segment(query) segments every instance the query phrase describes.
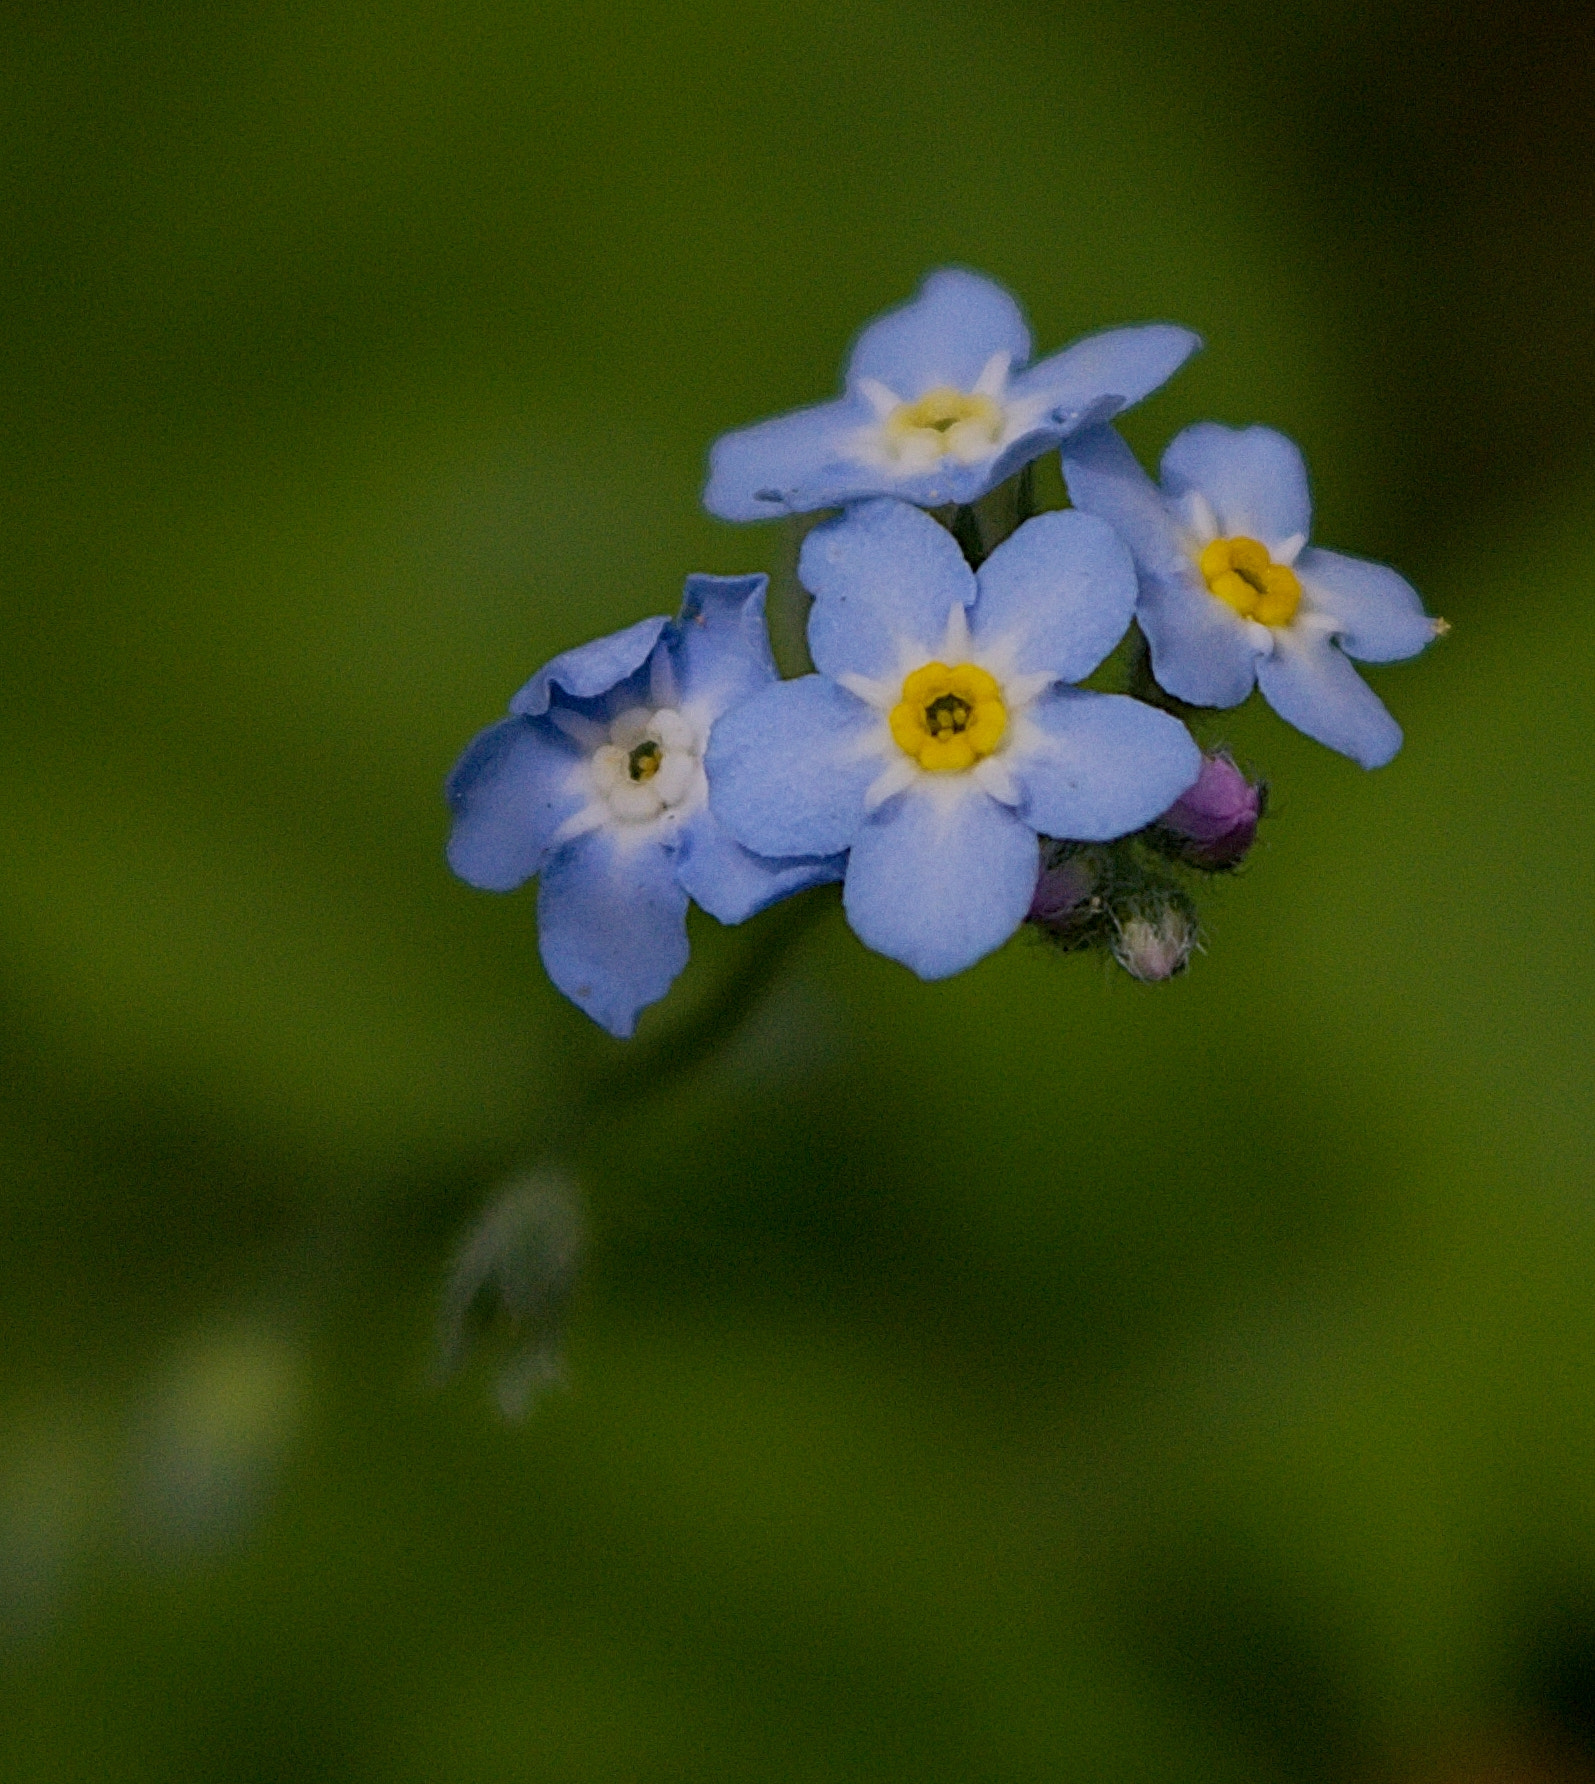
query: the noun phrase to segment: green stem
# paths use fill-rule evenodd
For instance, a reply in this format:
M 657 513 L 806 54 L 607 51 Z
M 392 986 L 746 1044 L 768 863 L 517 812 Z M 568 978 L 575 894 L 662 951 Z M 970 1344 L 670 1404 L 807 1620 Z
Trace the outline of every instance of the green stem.
M 1027 466 L 973 503 L 938 512 L 958 542 L 971 568 L 978 569 L 985 559 L 1036 511 L 1032 466 Z
M 835 900 L 828 886 L 792 896 L 765 915 L 742 958 L 703 1005 L 680 1024 L 655 1035 L 628 1051 L 626 1058 L 596 1076 L 564 1125 L 567 1134 L 572 1134 L 586 1121 L 611 1103 L 634 1106 L 641 1094 L 656 1095 L 684 1076 L 738 1031 L 775 979 L 790 955 Z M 547 1150 L 564 1150 L 564 1136 Z
M 1126 691 L 1131 697 L 1182 719 L 1188 719 L 1199 710 L 1169 693 L 1158 683 L 1152 670 L 1149 647 L 1143 632 L 1136 625 L 1127 672 Z
M 946 523 L 972 570 L 978 570 L 985 554 L 981 524 L 973 506 L 960 505 L 955 507 Z
M 767 603 L 767 614 L 772 650 L 782 675 L 789 678 L 809 673 L 814 668 L 807 647 L 807 621 L 811 600 L 798 578 L 798 564 L 803 540 L 817 516 L 795 515 L 787 518 L 782 530 L 780 559 L 771 580 Z
M 836 901 L 832 887 L 819 887 L 791 897 L 763 917 L 740 957 L 704 1003 L 682 1022 L 627 1050 L 625 1058 L 595 1073 L 584 1092 L 573 1096 L 540 1140 L 527 1148 L 528 1170 L 558 1165 L 581 1151 L 586 1130 L 610 1108 L 630 1110 L 676 1084 L 740 1030 L 791 955 Z M 362 1260 L 369 1259 L 380 1220 L 393 1218 L 394 1203 L 382 1198 L 333 1197 L 324 1202 L 286 1248 L 260 1301 L 273 1317 L 301 1334 L 313 1331 L 325 1321 Z M 443 1356 L 439 1379 L 457 1370 L 470 1346 L 462 1339 L 460 1349 Z M 517 1393 L 514 1378 L 501 1384 L 501 1392 Z M 522 1359 L 535 1367 L 537 1356 Z M 534 1333 L 542 1343 L 551 1335 Z
M 1015 480 L 1014 497 L 1015 529 L 1037 513 L 1034 471 L 1034 461 L 1024 464 Z

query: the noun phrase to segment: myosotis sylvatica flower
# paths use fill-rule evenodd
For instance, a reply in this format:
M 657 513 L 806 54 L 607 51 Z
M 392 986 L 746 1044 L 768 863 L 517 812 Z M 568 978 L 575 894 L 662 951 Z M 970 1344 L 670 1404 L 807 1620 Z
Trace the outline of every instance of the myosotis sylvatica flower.
M 539 874 L 539 945 L 546 969 L 559 989 L 616 1036 L 630 1036 L 640 1009 L 663 996 L 688 959 L 685 915 L 690 897 L 723 922 L 737 923 L 793 890 L 840 876 L 839 862 L 779 861 L 751 854 L 726 834 L 709 807 L 702 757 L 711 728 L 723 712 L 777 678 L 764 626 L 765 577 L 693 576 L 678 621 L 654 618 L 554 658 L 513 698 L 508 718 L 478 735 L 448 781 L 455 820 L 448 860 L 461 877 L 482 888 L 504 892 Z
M 1039 871 L 1038 835 L 1106 841 L 1147 825 L 1197 778 L 1202 758 L 1182 724 L 1126 697 L 1072 688 L 1119 642 L 1134 606 L 1136 577 L 1126 549 L 1104 522 L 1072 512 L 1041 515 L 1023 525 L 973 572 L 948 531 L 916 507 L 880 500 L 859 505 L 808 535 L 799 573 L 815 597 L 808 640 L 819 673 L 770 687 L 726 714 L 710 741 L 711 807 L 738 840 L 766 856 L 849 854 L 843 902 L 859 938 L 930 980 L 961 971 L 1013 935 L 1030 907 Z
M 1438 630 L 1410 585 L 1386 566 L 1307 546 L 1312 510 L 1302 455 L 1288 438 L 1264 426 L 1236 429 L 1206 422 L 1184 429 L 1163 454 L 1161 490 L 1149 479 L 1121 438 L 1109 426 L 1093 427 L 1065 444 L 1062 463 L 1073 503 L 1113 524 L 1134 553 L 1140 578 L 1137 618 L 1150 646 L 1152 674 L 1166 691 L 1189 703 L 1225 708 L 1241 703 L 1256 683 L 1275 712 L 1309 736 L 1371 768 L 1386 764 L 1401 747 L 1401 729 L 1347 659 L 1384 662 L 1415 656 Z
M 1025 926 L 1066 952 L 1092 948 L 1149 984 L 1177 975 L 1200 946 L 1197 889 L 1244 862 L 1266 807 L 1262 789 L 1213 738 L 1201 750 L 1186 726 L 1243 701 L 1254 686 L 1296 727 L 1370 768 L 1397 753 L 1401 731 L 1351 665 L 1414 656 L 1442 629 L 1395 571 L 1307 545 L 1311 506 L 1300 452 L 1272 429 L 1197 424 L 1173 440 L 1154 485 L 1106 420 L 1162 385 L 1199 343 L 1188 330 L 1160 323 L 1096 333 L 1034 365 L 1021 311 L 1003 288 L 972 272 L 944 269 L 858 336 L 841 398 L 726 435 L 713 447 L 706 506 L 737 522 L 839 508 L 806 536 L 797 575 L 813 599 L 806 632 L 816 672 L 780 681 L 767 639 L 764 577 L 690 577 L 678 619 L 653 618 L 555 657 L 467 749 L 449 781 L 452 867 L 475 886 L 507 891 L 537 875 L 540 952 L 554 984 L 611 1033 L 624 1038 L 686 965 L 688 901 L 731 925 L 804 888 L 841 879 L 847 919 L 864 943 L 930 979 L 963 971 Z M 1075 511 L 1034 514 L 1028 476 L 972 517 L 972 505 L 1059 445 Z M 1077 687 L 1111 655 L 1129 628 L 1119 693 Z M 767 969 L 751 951 L 748 983 Z
M 1080 427 L 1116 414 L 1162 385 L 1201 343 L 1191 331 L 1164 323 L 1122 328 L 1091 336 L 1030 366 L 1030 333 L 1015 300 L 995 282 L 966 270 L 950 269 L 931 274 L 914 300 L 866 326 L 851 352 L 843 397 L 756 424 L 720 438 L 713 450 L 705 503 L 711 513 L 733 521 L 758 520 L 885 496 L 929 507 L 974 501 Z

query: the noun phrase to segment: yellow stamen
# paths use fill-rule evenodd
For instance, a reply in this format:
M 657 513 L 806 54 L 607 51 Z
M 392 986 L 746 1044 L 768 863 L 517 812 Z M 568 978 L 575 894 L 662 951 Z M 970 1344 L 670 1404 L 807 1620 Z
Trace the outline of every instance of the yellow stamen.
M 985 456 L 1000 438 L 1003 428 L 1003 413 L 995 399 L 981 392 L 965 392 L 949 387 L 937 387 L 912 402 L 900 404 L 886 419 L 884 429 L 888 447 L 895 455 L 934 459 L 947 455 L 976 458 Z
M 1214 539 L 1202 552 L 1198 564 L 1210 592 L 1242 616 L 1270 626 L 1285 626 L 1294 618 L 1302 597 L 1301 585 L 1292 568 L 1273 562 L 1263 544 L 1243 536 Z
M 901 698 L 888 717 L 891 732 L 899 746 L 929 772 L 958 772 L 973 766 L 980 759 L 995 751 L 1007 731 L 1007 713 L 998 683 L 987 671 L 968 663 L 952 667 L 934 661 L 911 673 L 904 681 Z

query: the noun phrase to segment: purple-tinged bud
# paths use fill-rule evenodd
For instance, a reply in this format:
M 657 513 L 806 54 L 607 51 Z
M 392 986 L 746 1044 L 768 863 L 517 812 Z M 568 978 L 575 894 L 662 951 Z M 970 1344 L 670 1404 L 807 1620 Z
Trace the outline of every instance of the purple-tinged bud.
M 1026 921 L 1056 932 L 1070 928 L 1085 915 L 1097 883 L 1097 872 L 1088 860 L 1074 855 L 1043 870 L 1039 876 Z
M 1213 870 L 1234 867 L 1251 848 L 1264 804 L 1264 788 L 1249 782 L 1228 754 L 1205 755 L 1197 781 L 1157 821 L 1160 827 L 1178 840 L 1178 855 L 1192 866 Z
M 1114 956 L 1123 969 L 1136 979 L 1148 983 L 1163 982 L 1185 969 L 1197 938 L 1196 926 L 1187 914 L 1175 906 L 1169 906 L 1155 919 L 1135 915 L 1121 922 L 1112 943 Z

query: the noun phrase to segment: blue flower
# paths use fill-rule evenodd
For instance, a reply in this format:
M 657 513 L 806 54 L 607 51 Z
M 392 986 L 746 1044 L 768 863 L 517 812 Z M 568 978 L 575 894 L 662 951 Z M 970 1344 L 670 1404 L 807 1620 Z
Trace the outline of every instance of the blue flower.
M 704 505 L 722 519 L 747 522 L 888 495 L 926 507 L 972 502 L 1081 426 L 1106 419 L 1160 387 L 1201 342 L 1188 329 L 1158 324 L 1114 330 L 1086 338 L 1029 368 L 1030 334 L 1014 299 L 996 283 L 970 272 L 949 268 L 929 275 L 916 299 L 868 324 L 853 347 L 843 398 L 766 421 L 722 437 L 713 448 Z
M 808 637 L 819 673 L 768 687 L 717 724 L 707 758 L 712 808 L 736 839 L 764 856 L 826 856 L 848 849 L 844 903 L 853 928 L 865 943 L 931 980 L 958 972 L 1001 944 L 1026 917 L 1039 875 L 1038 835 L 1106 841 L 1157 818 L 1198 777 L 1201 755 L 1179 722 L 1136 701 L 1072 688 L 1111 650 L 1130 622 L 1136 579 L 1128 552 L 1105 523 L 1079 513 L 1050 513 L 1028 521 L 972 574 L 948 531 L 915 507 L 882 499 L 857 506 L 809 534 L 799 572 L 815 596 Z
M 685 918 L 689 896 L 723 923 L 737 923 L 792 891 L 841 876 L 840 861 L 771 859 L 750 853 L 728 835 L 708 807 L 703 755 L 711 728 L 724 712 L 777 680 L 763 619 L 765 577 L 688 577 L 679 621 L 655 617 L 556 657 L 514 697 L 509 718 L 481 733 L 467 748 L 448 781 L 447 796 L 456 818 L 447 853 L 454 871 L 476 887 L 507 892 L 539 873 L 539 946 L 548 974 L 561 991 L 612 1034 L 630 1036 L 640 1009 L 663 996 L 689 957 Z
M 1177 698 L 1204 706 L 1231 707 L 1246 699 L 1255 682 L 1275 711 L 1302 732 L 1372 769 L 1388 762 L 1401 746 L 1402 730 L 1346 659 L 1386 663 L 1421 652 L 1441 627 L 1425 614 L 1417 593 L 1393 569 L 1306 545 L 1312 511 L 1304 463 L 1296 445 L 1272 429 L 1202 423 L 1184 430 L 1169 446 L 1162 461 L 1163 488 L 1155 486 L 1112 427 L 1094 427 L 1069 440 L 1063 451 L 1064 472 L 1073 504 L 1110 522 L 1132 549 L 1141 581 L 1136 616 L 1148 641 L 1155 679 Z

